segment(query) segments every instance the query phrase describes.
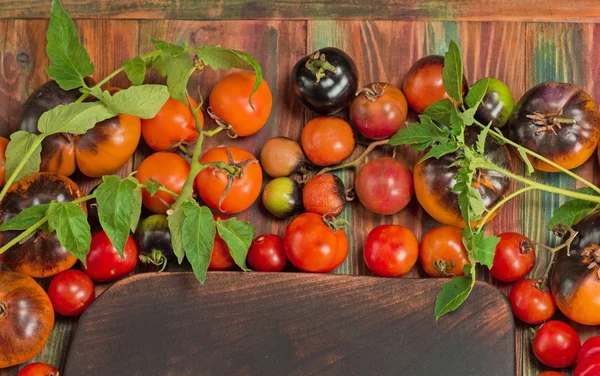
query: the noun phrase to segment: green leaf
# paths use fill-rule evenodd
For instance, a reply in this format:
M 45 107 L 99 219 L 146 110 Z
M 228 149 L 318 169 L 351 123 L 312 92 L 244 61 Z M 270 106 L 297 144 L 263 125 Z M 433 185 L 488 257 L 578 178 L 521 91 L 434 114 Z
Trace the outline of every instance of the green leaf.
M 63 203 L 54 201 L 50 203 L 47 213 L 49 217 L 48 223 L 50 231 L 56 231 L 57 237 L 62 246 L 71 254 L 77 258 L 86 266 L 86 257 L 90 250 L 91 238 L 91 233 L 86 214 L 80 206 L 71 202 Z
M 526 168 L 526 172 L 527 176 L 529 176 L 535 171 L 533 166 L 527 155 L 524 150 L 523 147 L 519 146 L 516 148 L 520 156 L 524 163 Z
M 562 204 L 558 209 L 554 211 L 552 216 L 548 224 L 548 229 L 551 230 L 557 225 L 562 224 L 571 227 L 583 218 L 591 214 L 600 208 L 599 204 L 584 200 L 578 199 L 572 199 Z M 597 196 L 600 194 L 588 187 L 576 189 L 576 192 Z
M 485 210 L 485 206 L 481 195 L 479 191 L 470 185 L 469 190 L 469 196 L 470 214 L 471 220 L 476 220 L 480 219 L 482 215 Z
M 472 108 L 476 109 L 478 108 L 486 93 L 490 82 L 490 78 L 483 78 L 475 83 L 469 90 L 466 97 L 465 96 L 465 101 L 468 107 L 472 109 Z
M 107 91 L 102 91 L 99 87 L 89 92 L 102 101 L 108 109 L 116 113 L 120 113 L 129 114 L 144 119 L 150 119 L 156 116 L 156 115 L 169 98 L 169 92 L 167 87 L 163 85 L 147 84 L 148 85 L 133 86 L 127 89 L 118 91 L 112 95 Z
M 451 108 L 450 119 L 451 133 L 456 136 L 458 141 L 464 142 L 464 131 L 466 126 L 465 122 L 462 117 L 462 115 L 454 105 L 452 109 Z
M 80 42 L 77 28 L 58 0 L 53 0 L 51 5 L 49 27 L 48 25 L 46 51 L 50 61 L 49 65 L 46 69 L 48 76 L 56 81 L 63 90 L 71 90 L 85 85 L 84 78 L 90 75 L 94 72 L 94 66 L 91 62 L 89 55 L 83 46 Z
M 492 124 L 492 122 L 490 122 L 484 129 L 480 131 L 479 135 L 477 137 L 477 141 L 476 145 L 477 149 L 477 152 L 483 155 L 485 151 L 485 146 L 490 128 Z
M 469 295 L 473 287 L 472 277 L 460 276 L 459 277 L 455 277 L 451 280 L 445 283 L 442 287 L 442 292 L 437 295 L 434 312 L 437 320 L 444 315 L 457 309 L 466 299 Z
M 472 266 L 469 264 L 465 264 L 463 268 L 464 274 L 468 276 L 471 275 Z
M 239 221 L 235 218 L 229 218 L 231 219 L 223 220 L 219 219 L 216 221 L 218 233 L 228 246 L 230 254 L 236 263 L 242 270 L 247 271 L 249 270 L 246 264 L 246 257 L 247 253 L 255 234 L 255 227 L 244 221 Z
M 31 227 L 45 216 L 49 206 L 49 204 L 40 204 L 25 209 L 20 212 L 14 217 L 0 225 L 0 231 L 19 230 L 25 230 Z
M 397 132 L 390 140 L 389 144 L 394 145 L 410 145 L 418 150 L 423 150 L 435 143 L 444 143 L 448 141 L 449 135 L 448 131 L 439 127 L 426 115 L 420 115 L 419 118 L 422 123 L 413 123 L 408 125 L 408 127 Z
M 135 233 L 140 219 L 142 208 L 142 189 L 138 186 L 134 191 L 134 204 L 132 213 L 131 218 L 130 229 L 132 233 Z M 138 185 L 137 178 L 135 184 Z
M 475 121 L 474 115 L 475 115 L 477 108 L 471 108 L 459 113 L 459 117 L 463 120 L 466 125 L 472 125 Z
M 139 56 L 132 59 L 124 60 L 123 67 L 128 78 L 133 85 L 142 85 L 145 79 L 146 73 L 146 62 Z
M 451 121 L 450 116 L 453 108 L 456 109 L 456 106 L 448 99 L 446 98 L 435 102 L 425 109 L 424 115 L 429 116 L 432 120 L 436 121 L 441 124 L 449 126 Z
M 168 42 L 151 38 L 151 41 L 157 49 L 167 53 L 168 54 L 172 56 L 177 56 L 186 53 L 186 48 L 183 46 L 172 44 Z
M 58 133 L 83 134 L 87 131 L 92 128 L 99 122 L 116 116 L 117 112 L 113 111 L 108 108 L 101 102 L 86 102 L 84 103 L 71 103 L 67 105 L 60 105 L 42 114 L 38 122 L 38 130 L 45 135 L 50 135 Z
M 451 41 L 447 52 L 444 57 L 444 65 L 442 75 L 443 84 L 446 92 L 450 97 L 463 104 L 463 95 L 462 91 L 463 83 L 463 69 L 462 60 L 459 48 L 455 42 Z
M 134 221 L 133 217 L 136 211 L 136 203 L 135 192 L 137 188 L 137 184 L 128 178 L 121 180 L 117 175 L 107 175 L 103 177 L 103 182 L 96 188 L 95 193 L 99 220 L 102 227 L 113 245 L 121 257 L 124 258 L 124 249 L 130 233 L 131 225 Z
M 484 232 L 481 231 L 474 235 L 472 242 L 473 246 L 473 253 L 476 259 L 479 263 L 488 267 L 488 268 L 492 268 L 495 251 L 500 238 L 495 236 L 485 236 Z
M 437 159 L 444 155 L 452 153 L 458 150 L 458 145 L 456 141 L 449 141 L 449 142 L 437 144 L 431 147 L 431 148 L 428 152 L 419 162 L 420 163 L 428 159 L 433 157 Z
M 167 86 L 171 97 L 176 100 L 187 105 L 187 85 L 189 78 L 193 71 L 194 67 L 191 59 L 188 54 L 180 54 L 175 56 L 168 54 L 162 54 L 153 58 L 149 63 L 149 67 L 151 67 L 158 71 L 160 75 L 167 78 Z
M 185 214 L 185 219 L 183 225 L 183 246 L 187 257 L 198 280 L 202 283 L 204 283 L 211 258 L 216 231 L 214 219 L 210 209 L 205 206 L 201 207 L 193 200 L 184 201 L 183 207 Z
M 172 208 L 173 212 L 167 216 L 169 229 L 171 236 L 171 240 L 174 253 L 178 259 L 178 263 L 181 264 L 185 256 L 185 251 L 183 245 L 183 232 L 182 230 L 185 218 L 185 213 L 183 207 L 174 205 Z
M 149 192 L 151 196 L 153 196 L 159 191 L 161 186 L 159 183 L 152 180 L 147 180 L 143 185 L 145 189 Z
M 37 140 L 43 136 L 28 133 L 24 131 L 17 131 L 10 136 L 10 141 L 5 152 L 6 159 L 5 164 L 5 176 L 7 179 L 12 176 L 18 166 L 23 160 L 24 154 L 33 147 L 35 143 L 39 142 L 32 154 L 26 161 L 14 180 L 16 181 L 23 177 L 39 172 L 41 161 L 41 140 Z

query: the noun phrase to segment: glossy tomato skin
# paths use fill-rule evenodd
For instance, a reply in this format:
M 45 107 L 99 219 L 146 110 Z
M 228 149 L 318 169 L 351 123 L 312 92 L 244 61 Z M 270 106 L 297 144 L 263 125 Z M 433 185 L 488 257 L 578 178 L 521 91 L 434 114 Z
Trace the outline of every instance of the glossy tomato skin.
M 141 120 L 141 130 L 142 136 L 147 145 L 155 151 L 167 151 L 177 147 L 178 145 L 191 143 L 195 142 L 199 134 L 196 129 L 195 119 L 191 111 L 187 105 L 174 99 L 169 98 L 154 118 Z M 199 110 L 198 117 L 201 129 L 204 124 L 204 118 L 202 112 Z M 191 98 L 190 102 L 193 107 L 197 107 L 197 103 Z
M 247 256 L 247 261 L 250 267 L 255 271 L 268 272 L 279 272 L 283 270 L 286 265 L 287 261 L 284 248 L 283 238 L 275 234 L 263 234 L 254 239 L 249 249 Z
M 600 253 L 597 250 L 600 243 L 600 214 L 595 214 L 584 219 L 572 227 L 578 234 L 573 241 L 570 248 L 570 256 L 565 252 L 558 252 L 551 278 L 551 289 L 558 307 L 563 314 L 575 322 L 586 325 L 600 325 L 600 278 L 598 274 L 599 266 L 592 266 L 592 255 Z M 586 256 L 588 250 L 590 255 Z
M 57 369 L 49 365 L 40 362 L 36 362 L 27 365 L 18 372 L 17 376 L 59 376 L 59 373 Z
M 470 265 L 467 252 L 462 240 L 462 232 L 460 228 L 449 226 L 443 226 L 431 230 L 423 235 L 419 248 L 419 257 L 423 268 L 429 277 L 438 278 L 444 277 L 448 278 L 456 276 L 461 276 L 465 275 L 464 270 L 465 265 Z
M 303 211 L 302 196 L 302 189 L 299 183 L 292 179 L 287 177 L 281 177 L 271 180 L 265 187 L 262 196 L 262 203 L 268 211 L 276 217 L 281 218 L 288 218 Z
M 0 137 L 0 187 L 4 187 L 6 179 L 5 174 L 5 169 L 6 155 L 5 157 L 6 148 L 9 142 L 9 140 L 3 137 Z
M 0 261 L 12 270 L 22 272 L 36 278 L 43 278 L 52 276 L 73 266 L 77 259 L 66 250 L 59 242 L 55 233 L 48 233 L 39 231 L 26 241 L 15 245 L 9 249 L 0 256 Z M 4 222 L 12 218 L 25 209 L 35 205 L 49 203 L 53 200 L 60 202 L 68 202 L 83 197 L 83 193 L 73 181 L 66 177 L 51 173 L 36 173 L 14 183 L 9 189 L 5 197 L 0 204 L 0 222 Z M 0 232 L 1 243 L 5 244 L 20 233 L 17 231 Z M 83 202 L 80 206 L 86 212 L 86 206 Z
M 419 113 L 423 113 L 426 108 L 435 102 L 446 98 L 451 99 L 444 89 L 442 78 L 442 72 L 444 65 L 444 57 L 437 55 L 431 55 L 422 58 L 415 62 L 406 75 L 404 82 L 403 90 L 409 106 Z M 467 93 L 468 85 L 465 77 L 463 75 L 463 96 Z
M 575 85 L 566 83 L 547 82 L 535 86 L 525 93 L 517 104 L 508 124 L 508 137 L 513 141 L 545 157 L 567 169 L 573 169 L 587 161 L 597 148 L 600 137 L 600 114 L 591 96 Z M 554 172 L 559 170 L 536 158 L 529 158 L 534 168 L 544 171 Z M 562 118 L 576 121 L 572 124 L 562 123 L 558 126 L 546 127 L 546 121 L 552 122 L 556 118 Z M 536 125 L 532 119 L 527 117 L 537 113 L 547 117 L 542 125 Z
M 0 334 L 0 349 L 0 369 L 19 364 L 31 360 L 42 350 L 47 341 L 54 324 L 54 312 L 48 295 L 34 279 L 22 273 L 5 271 L 0 271 Z
M 594 336 L 596 337 L 591 337 L 584 342 L 578 354 L 577 359 L 578 364 L 584 360 L 591 357 L 600 356 L 600 336 Z
M 295 218 L 287 227 L 284 238 L 284 247 L 287 259 L 297 268 L 305 272 L 327 273 L 334 270 L 343 263 L 347 256 L 348 252 L 348 239 L 346 234 L 343 229 L 332 230 L 323 221 L 320 215 L 313 213 L 303 213 Z
M 344 120 L 340 118 L 332 116 L 320 116 L 313 119 L 306 124 L 302 132 L 301 141 L 302 147 L 307 158 L 314 164 L 320 166 L 327 166 L 339 163 L 350 156 L 354 150 L 355 146 L 355 141 L 354 134 L 350 125 Z
M 402 126 L 405 122 L 407 117 L 408 108 L 406 99 L 403 93 L 396 87 L 388 83 L 372 83 L 358 92 L 350 107 L 350 118 L 352 123 L 358 132 L 365 137 L 372 140 L 382 140 L 393 136 Z
M 87 274 L 77 270 L 67 270 L 56 275 L 52 280 L 48 289 L 48 295 L 56 312 L 64 316 L 80 316 L 85 310 L 95 299 L 95 290 L 93 282 Z
M 298 100 L 309 109 L 323 115 L 329 115 L 338 112 L 349 105 L 353 99 L 358 87 L 358 70 L 352 58 L 341 50 L 333 47 L 327 47 L 319 50 L 299 60 L 295 65 L 292 71 L 291 78 L 293 92 Z M 318 59 L 323 59 L 328 62 L 335 71 L 325 70 L 322 78 L 318 79 L 310 67 Z
M 287 177 L 301 168 L 305 163 L 306 159 L 300 145 L 295 141 L 286 137 L 275 137 L 268 140 L 262 147 L 260 157 L 260 163 L 265 172 L 272 178 Z
M 151 256 L 152 252 L 156 250 L 161 252 L 167 261 L 172 261 L 176 259 L 173 249 L 172 244 L 170 231 L 168 225 L 168 219 L 166 215 L 160 214 L 154 214 L 140 221 L 135 233 L 135 237 L 136 245 L 141 255 Z
M 513 312 L 516 317 L 527 324 L 534 325 L 538 325 L 551 319 L 556 310 L 556 304 L 552 295 L 547 287 L 540 286 L 538 281 L 534 279 L 525 279 L 516 283 L 511 290 L 508 298 Z
M 356 193 L 362 205 L 372 212 L 380 214 L 389 215 L 397 213 L 406 207 L 412 198 L 414 192 L 413 177 L 409 168 L 401 162 L 393 158 L 386 157 L 373 160 L 362 166 L 357 175 L 355 185 Z
M 229 74 L 218 82 L 212 90 L 209 99 L 210 109 L 214 115 L 231 125 L 233 132 L 239 136 L 249 136 L 259 131 L 266 123 L 270 115 L 272 107 L 272 94 L 266 81 L 263 79 L 256 92 L 252 95 L 250 104 L 249 99 L 256 81 L 256 75 L 245 71 L 240 71 Z
M 475 114 L 475 119 L 485 125 L 492 123 L 492 126 L 500 128 L 506 125 L 515 106 L 514 98 L 509 88 L 501 80 L 489 77 L 487 78 L 483 78 L 489 80 L 488 88 Z
M 563 368 L 568 367 L 574 363 L 581 345 L 580 339 L 576 331 L 566 323 L 555 320 L 547 322 L 540 328 L 535 336 L 533 343 L 533 349 L 534 353 L 540 362 L 552 368 Z
M 421 163 L 416 164 L 413 171 L 415 193 L 418 200 L 421 205 L 429 215 L 439 222 L 445 225 L 464 228 L 465 224 L 459 208 L 457 195 L 451 190 L 456 182 L 455 178 L 459 167 L 451 166 L 460 152 L 443 155 L 440 159 L 431 158 Z M 490 209 L 505 197 L 509 192 L 511 185 L 510 179 L 500 173 L 489 170 L 482 170 L 476 181 L 471 185 L 481 194 L 485 207 Z M 499 145 L 492 137 L 488 137 L 485 146 L 485 156 L 491 160 L 494 164 L 510 171 L 512 167 L 511 155 L 506 145 Z M 465 133 L 465 141 L 469 146 L 475 143 L 478 131 L 470 127 Z
M 209 262 L 208 270 L 215 271 L 219 271 L 230 270 L 234 268 L 236 264 L 230 253 L 230 251 L 226 243 L 216 231 L 211 256 L 210 264 Z M 218 215 L 214 215 L 213 218 L 216 222 L 218 219 L 225 220 L 229 218 L 224 216 Z
M 596 376 L 600 375 L 600 355 L 597 355 L 587 358 L 577 365 L 574 371 L 573 376 Z
M 565 374 L 560 372 L 550 371 L 546 371 L 536 375 L 539 376 L 568 376 Z
M 95 234 L 92 238 L 91 247 L 86 259 L 86 266 L 84 270 L 94 281 L 103 282 L 113 281 L 123 277 L 129 274 L 134 270 L 138 260 L 138 250 L 131 235 L 126 242 L 124 252 L 124 258 L 121 258 L 117 251 L 110 241 L 106 233 L 102 231 Z
M 346 190 L 344 185 L 340 178 L 332 174 L 322 174 L 314 177 L 307 182 L 304 186 L 302 196 L 304 207 L 306 211 L 329 217 L 336 217 L 344 211 L 346 203 Z
M 534 266 L 536 261 L 535 250 L 532 242 L 526 237 L 520 234 L 512 232 L 507 232 L 499 235 L 500 240 L 496 247 L 493 261 L 493 265 L 489 273 L 495 278 L 504 282 L 515 282 L 523 278 L 530 273 Z
M 136 175 L 140 183 L 144 183 L 149 180 L 153 179 L 159 182 L 168 189 L 178 194 L 180 194 L 184 184 L 190 172 L 190 165 L 188 161 L 182 157 L 176 154 L 167 152 L 157 152 L 144 159 L 138 168 Z M 144 188 L 142 188 L 142 201 L 144 206 L 151 211 L 158 214 L 165 214 L 169 208 L 171 204 L 175 202 L 175 198 L 166 192 L 159 191 L 153 196 Z
M 212 166 L 205 168 L 196 176 L 195 181 L 196 188 L 201 198 L 206 205 L 215 210 L 219 210 L 223 213 L 232 214 L 240 212 L 250 207 L 256 200 L 260 194 L 262 183 L 262 171 L 260 165 L 254 156 L 246 150 L 235 147 L 220 146 L 207 151 L 201 158 L 200 163 L 221 162 L 229 163 L 228 150 L 234 163 L 239 163 L 247 160 L 245 165 L 242 169 L 241 177 L 235 179 L 228 193 L 225 196 L 228 177 L 227 173 L 217 170 Z M 224 199 L 220 202 L 224 195 Z
M 373 229 L 369 234 L 365 243 L 363 256 L 367 266 L 375 275 L 383 277 L 399 277 L 410 271 L 416 263 L 419 253 L 419 246 L 417 238 L 412 231 L 405 227 L 397 225 L 382 225 Z

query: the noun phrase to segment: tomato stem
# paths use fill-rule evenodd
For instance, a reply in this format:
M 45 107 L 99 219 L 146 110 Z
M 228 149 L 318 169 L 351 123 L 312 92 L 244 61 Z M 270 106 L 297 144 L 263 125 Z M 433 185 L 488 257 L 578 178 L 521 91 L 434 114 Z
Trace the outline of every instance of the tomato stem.
M 42 142 L 46 137 L 43 133 L 39 135 L 37 135 L 35 140 L 30 147 L 26 152 L 22 159 L 6 182 L 3 188 L 0 192 L 0 202 L 3 200 L 9 188 L 15 180 L 17 176 L 22 169 L 28 161 L 31 156 L 38 146 L 40 146 Z
M 348 162 L 338 165 L 324 168 L 317 173 L 317 176 L 328 172 L 346 168 L 351 167 L 355 169 L 358 169 L 361 163 L 369 153 L 370 154 L 377 146 L 389 144 L 390 138 L 370 143 L 363 153 L 358 157 L 352 161 Z
M 530 190 L 537 189 L 531 186 L 527 186 L 516 191 L 507 196 L 500 201 L 492 208 L 488 211 L 485 217 L 479 221 L 476 232 L 480 232 L 483 227 L 496 211 L 500 209 L 504 204 L 512 199 L 517 196 Z
M 201 132 L 203 133 L 205 137 L 212 137 L 220 132 L 225 129 L 218 127 L 214 129 L 209 131 L 205 131 Z
M 179 144 L 178 147 L 179 150 L 189 157 L 192 157 L 193 153 L 194 152 L 189 152 L 191 151 L 182 144 Z
M 319 83 L 321 78 L 325 77 L 327 71 L 337 73 L 337 68 L 332 65 L 326 60 L 326 56 L 318 51 L 317 51 L 306 61 L 305 66 L 311 73 L 315 75 L 317 84 Z

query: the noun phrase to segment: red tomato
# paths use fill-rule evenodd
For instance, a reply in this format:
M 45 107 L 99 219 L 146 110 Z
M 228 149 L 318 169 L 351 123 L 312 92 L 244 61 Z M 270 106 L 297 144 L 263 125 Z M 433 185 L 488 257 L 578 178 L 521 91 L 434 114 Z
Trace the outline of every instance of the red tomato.
M 141 120 L 141 129 L 142 135 L 146 143 L 155 151 L 166 151 L 175 148 L 179 145 L 195 142 L 198 136 L 195 121 L 192 112 L 187 105 L 171 98 L 169 98 L 154 118 Z M 201 128 L 203 127 L 204 123 L 203 113 L 199 111 L 198 116 Z M 190 101 L 193 107 L 197 107 L 197 103 L 190 97 Z
M 364 248 L 364 259 L 367 266 L 375 275 L 385 277 L 398 277 L 403 275 L 410 271 L 417 261 L 419 250 L 418 240 L 412 231 L 405 227 L 397 225 L 382 225 L 373 229 L 368 236 Z
M 600 356 L 600 336 L 596 336 L 588 339 L 584 342 L 578 354 L 577 359 L 577 363 L 581 363 L 585 359 L 595 356 Z
M 121 258 L 104 231 L 100 231 L 92 237 L 90 251 L 87 256 L 86 260 L 87 266 L 84 270 L 93 280 L 101 282 L 108 281 L 113 281 L 129 274 L 134 270 L 138 259 L 138 251 L 135 242 L 131 236 L 129 236 L 124 249 L 124 259 Z
M 515 282 L 523 278 L 534 268 L 536 260 L 535 250 L 531 241 L 526 237 L 517 233 L 512 232 L 508 232 L 499 235 L 500 240 L 496 248 L 493 262 L 493 266 L 490 270 L 490 274 L 495 278 L 504 282 Z
M 596 376 L 600 375 L 600 355 L 597 355 L 587 358 L 577 365 L 573 374 L 573 376 Z
M 313 213 L 303 213 L 295 218 L 287 227 L 284 237 L 284 247 L 287 258 L 294 266 L 301 270 L 309 272 L 319 272 L 326 273 L 335 269 L 343 263 L 347 256 L 348 252 L 348 239 L 346 234 L 343 229 L 334 230 L 324 223 L 320 215 Z
M 54 310 L 58 313 L 65 316 L 80 316 L 84 311 L 95 299 L 95 290 L 93 282 L 87 274 L 77 270 L 68 270 L 60 273 L 53 278 L 48 289 L 48 295 L 52 303 Z
M 509 295 L 509 301 L 514 315 L 522 321 L 531 325 L 538 325 L 551 319 L 556 310 L 556 305 L 553 296 L 547 287 L 540 288 L 536 279 L 526 279 L 518 282 L 512 288 Z
M 6 148 L 9 142 L 9 140 L 3 137 L 0 137 L 0 187 L 4 186 L 6 180 L 5 177 L 5 163 L 6 159 L 5 154 Z
M 226 243 L 216 231 L 211 256 L 210 264 L 209 264 L 208 270 L 217 271 L 230 270 L 234 268 L 236 264 L 230 253 L 230 251 Z M 217 215 L 212 216 L 216 222 L 218 218 L 219 219 L 225 220 L 229 218 L 228 217 Z
M 309 121 L 302 130 L 301 141 L 302 148 L 307 158 L 314 164 L 320 166 L 327 166 L 339 163 L 350 156 L 353 152 L 355 147 L 355 137 L 351 125 L 343 119 L 333 116 L 319 116 Z
M 444 226 L 428 231 L 422 238 L 419 249 L 419 253 L 421 264 L 429 277 L 439 278 L 443 277 L 464 276 L 464 265 L 470 265 L 467 252 L 462 240 L 462 232 L 460 228 L 449 226 Z
M 552 320 L 544 324 L 538 331 L 533 342 L 533 351 L 539 361 L 548 366 L 554 368 L 563 368 L 568 367 L 574 363 L 581 345 L 580 339 L 577 333 L 572 327 L 565 323 L 557 320 Z
M 537 375 L 539 376 L 568 376 L 565 374 L 560 372 L 550 371 L 545 371 L 547 372 L 543 372 L 539 374 Z
M 190 166 L 187 160 L 177 154 L 166 152 L 159 152 L 151 155 L 142 161 L 138 169 L 136 176 L 141 184 L 152 179 L 161 183 L 164 187 L 179 195 L 190 172 Z M 142 188 L 142 197 L 143 205 L 154 213 L 161 214 L 165 214 L 171 205 L 175 202 L 175 198 L 166 192 L 159 191 L 153 196 L 144 188 Z
M 20 370 L 17 376 L 59 376 L 59 373 L 57 369 L 49 365 L 42 363 L 38 362 L 34 362 L 25 366 L 25 367 Z
M 253 270 L 267 272 L 279 272 L 283 270 L 287 261 L 284 248 L 283 240 L 280 236 L 273 234 L 264 234 L 254 239 L 249 249 L 247 256 L 248 263 Z

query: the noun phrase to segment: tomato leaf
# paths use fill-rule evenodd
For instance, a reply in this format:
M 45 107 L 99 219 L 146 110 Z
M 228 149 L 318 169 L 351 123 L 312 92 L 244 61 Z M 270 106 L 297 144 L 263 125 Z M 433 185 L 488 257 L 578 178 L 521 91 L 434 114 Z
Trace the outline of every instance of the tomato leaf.
M 132 209 L 130 228 L 131 232 L 135 233 L 140 219 L 142 208 L 142 191 L 141 187 L 137 186 L 133 191 L 134 197 L 134 205 Z M 137 180 L 136 178 L 134 184 L 138 184 Z M 130 178 L 133 179 L 135 178 Z
M 449 134 L 448 130 L 438 127 L 429 116 L 421 115 L 419 117 L 421 123 L 413 123 L 408 125 L 408 127 L 397 132 L 390 140 L 389 144 L 394 145 L 409 145 L 418 150 L 423 150 L 436 143 L 446 143 L 448 140 Z
M 204 206 L 200 207 L 194 200 L 188 200 L 183 203 L 183 207 L 185 214 L 185 219 L 183 223 L 183 245 L 187 259 L 188 259 L 197 278 L 202 283 L 204 283 L 211 258 L 216 230 L 213 216 L 209 208 Z
M 428 116 L 433 120 L 444 125 L 450 125 L 450 116 L 453 108 L 456 109 L 456 106 L 448 99 L 446 98 L 435 102 L 425 109 L 424 115 Z
M 434 312 L 437 320 L 444 315 L 457 309 L 466 299 L 469 295 L 473 287 L 473 281 L 471 277 L 459 276 L 460 277 L 455 277 L 451 280 L 445 283 L 442 287 L 442 292 L 437 295 Z
M 433 157 L 438 159 L 442 156 L 447 154 L 452 153 L 458 150 L 458 145 L 456 141 L 448 141 L 450 142 L 437 144 L 431 147 L 431 148 L 423 158 L 418 162 L 420 163 L 428 159 Z
M 500 238 L 495 236 L 485 236 L 484 232 L 481 231 L 474 235 L 472 241 L 473 249 L 473 253 L 476 259 L 479 263 L 488 267 L 488 268 L 492 268 L 495 251 Z
M 46 69 L 48 76 L 56 81 L 63 90 L 70 90 L 83 86 L 85 87 L 84 77 L 91 75 L 94 71 L 94 66 L 91 62 L 90 56 L 84 47 L 80 42 L 78 32 L 76 27 L 69 15 L 65 12 L 61 4 L 58 0 L 53 0 L 50 11 L 50 19 L 47 34 L 47 40 L 46 51 L 50 61 L 49 65 Z
M 468 92 L 466 98 L 465 96 L 465 101 L 467 105 L 470 109 L 476 109 L 478 108 L 486 93 L 489 86 L 490 78 L 483 78 L 472 85 Z
M 5 152 L 6 159 L 5 164 L 5 176 L 7 179 L 12 176 L 18 166 L 23 160 L 24 154 L 31 149 L 41 136 L 25 132 L 26 131 L 17 131 L 10 136 L 10 141 Z M 14 179 L 16 181 L 23 177 L 39 172 L 41 161 L 41 143 L 39 143 L 31 155 L 26 161 L 22 168 Z
M 148 61 L 148 66 L 154 68 L 162 76 L 167 78 L 167 84 L 170 95 L 172 98 L 187 105 L 187 85 L 189 78 L 194 70 L 194 66 L 191 58 L 186 52 L 186 48 L 175 45 L 163 41 L 151 40 L 157 48 L 165 53 L 156 56 Z
M 449 47 L 444 57 L 444 66 L 442 72 L 442 78 L 444 87 L 448 95 L 460 103 L 463 103 L 463 95 L 462 91 L 463 83 L 463 66 L 460 51 L 456 43 L 452 40 L 449 45 Z
M 19 230 L 26 230 L 45 217 L 49 204 L 38 204 L 25 209 L 20 212 L 14 217 L 0 225 L 0 231 Z
M 142 85 L 145 79 L 146 73 L 146 62 L 139 56 L 132 59 L 125 60 L 123 64 L 124 71 L 129 79 L 133 85 Z
M 111 95 L 108 91 L 102 91 L 99 87 L 89 91 L 89 92 L 104 103 L 108 109 L 116 113 L 120 113 L 129 114 L 144 119 L 149 119 L 155 117 L 165 103 L 169 98 L 169 92 L 167 87 L 163 85 L 147 84 L 148 85 L 133 86 L 127 89 L 119 91 Z
M 454 105 L 450 113 L 450 119 L 451 133 L 456 136 L 458 141 L 464 142 L 464 132 L 466 125 L 460 113 Z
M 58 133 L 83 134 L 87 131 L 92 128 L 99 122 L 108 119 L 117 115 L 118 113 L 110 109 L 103 102 L 86 102 L 84 103 L 71 103 L 67 105 L 60 105 L 42 114 L 38 122 L 38 130 L 45 135 L 50 135 Z
M 519 146 L 516 148 L 518 152 L 526 167 L 526 173 L 528 176 L 532 174 L 535 171 L 533 166 L 527 155 L 524 150 L 521 146 Z
M 47 215 L 49 216 L 48 223 L 49 231 L 56 231 L 57 237 L 61 245 L 71 254 L 77 258 L 86 266 L 86 257 L 89 252 L 91 243 L 91 233 L 86 214 L 79 205 L 69 202 L 63 203 L 54 201 L 49 204 Z
M 183 232 L 182 230 L 185 218 L 184 208 L 175 204 L 172 208 L 173 212 L 167 216 L 169 229 L 171 236 L 171 240 L 174 253 L 178 259 L 178 263 L 181 264 L 185 256 L 185 252 L 183 244 Z
M 147 180 L 143 185 L 145 189 L 149 192 L 151 196 L 153 196 L 159 191 L 161 186 L 160 183 L 157 182 L 152 180 Z
M 477 110 L 477 108 L 470 108 L 462 112 L 459 112 L 459 117 L 463 120 L 466 125 L 472 125 L 475 121 L 475 120 L 474 116 Z
M 247 253 L 255 234 L 255 227 L 244 221 L 239 221 L 235 218 L 230 218 L 226 220 L 217 219 L 216 225 L 219 234 L 228 246 L 230 254 L 236 263 L 242 270 L 246 271 L 250 270 L 246 264 L 246 257 Z
M 556 225 L 562 224 L 571 227 L 583 218 L 587 216 L 600 208 L 599 204 L 579 199 L 572 199 L 563 204 L 558 209 L 554 211 L 552 216 L 548 224 L 548 229 L 553 230 Z M 576 189 L 576 192 L 598 196 L 599 194 L 594 190 L 588 187 Z
M 178 55 L 185 54 L 186 52 L 186 47 L 178 45 L 172 44 L 168 42 L 151 38 L 151 41 L 157 49 L 166 53 L 172 56 L 176 56 Z
M 490 128 L 492 124 L 492 122 L 490 122 L 479 134 L 477 137 L 476 148 L 477 146 L 477 152 L 483 155 L 485 151 L 485 146 Z

